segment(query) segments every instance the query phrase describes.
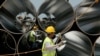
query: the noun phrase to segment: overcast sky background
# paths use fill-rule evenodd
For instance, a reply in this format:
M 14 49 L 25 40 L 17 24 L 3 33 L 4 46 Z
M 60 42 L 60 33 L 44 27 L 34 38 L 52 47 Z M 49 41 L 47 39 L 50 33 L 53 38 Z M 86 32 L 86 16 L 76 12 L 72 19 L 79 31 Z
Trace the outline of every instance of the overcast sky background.
M 33 3 L 37 11 L 38 9 L 43 2 L 45 0 L 30 0 L 32 3 L 32 5 Z M 79 3 L 83 1 L 84 0 L 69 0 L 69 1 L 72 6 L 73 7 L 77 6 Z
M 45 0 L 30 0 L 36 9 L 36 12 L 38 10 L 41 5 Z M 84 0 L 69 0 L 69 2 L 72 6 L 73 7 L 77 6 L 79 3 L 83 1 Z M 47 17 L 45 15 L 41 15 L 38 17 Z

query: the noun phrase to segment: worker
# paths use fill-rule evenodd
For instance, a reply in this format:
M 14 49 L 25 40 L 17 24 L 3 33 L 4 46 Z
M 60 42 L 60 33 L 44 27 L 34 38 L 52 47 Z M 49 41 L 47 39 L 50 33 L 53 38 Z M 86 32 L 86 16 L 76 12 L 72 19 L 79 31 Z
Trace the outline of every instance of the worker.
M 52 26 L 48 26 L 45 31 L 47 34 L 47 36 L 44 40 L 42 47 L 42 56 L 55 56 L 56 54 L 56 49 L 65 43 L 62 42 L 58 43 L 59 44 L 54 44 L 53 39 L 53 38 L 55 34 L 55 28 Z
M 31 46 L 31 48 L 36 48 L 37 47 L 36 38 L 37 36 L 36 31 L 38 30 L 38 26 L 36 25 L 34 25 L 32 29 L 29 33 L 29 42 Z

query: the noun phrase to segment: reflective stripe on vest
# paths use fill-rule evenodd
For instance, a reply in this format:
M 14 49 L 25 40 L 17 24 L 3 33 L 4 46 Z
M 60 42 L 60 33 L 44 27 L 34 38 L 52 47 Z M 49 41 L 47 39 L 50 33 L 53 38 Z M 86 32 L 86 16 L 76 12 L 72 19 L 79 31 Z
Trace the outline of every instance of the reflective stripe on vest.
M 48 42 L 52 45 L 54 45 L 54 42 L 48 37 L 46 37 L 43 43 L 42 48 L 42 56 L 55 56 L 56 52 L 56 50 L 52 51 L 46 50 L 44 45 L 46 45 L 44 44 Z

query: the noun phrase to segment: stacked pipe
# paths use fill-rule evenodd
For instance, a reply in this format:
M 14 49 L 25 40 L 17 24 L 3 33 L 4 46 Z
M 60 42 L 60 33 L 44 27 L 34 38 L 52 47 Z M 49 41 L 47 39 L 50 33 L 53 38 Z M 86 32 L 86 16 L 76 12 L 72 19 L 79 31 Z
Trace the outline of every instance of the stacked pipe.
M 77 24 L 82 31 L 88 34 L 93 35 L 99 35 L 100 33 L 100 25 L 99 27 L 100 21 L 100 11 L 99 13 L 100 7 L 100 2 L 96 3 L 95 2 L 94 0 L 87 0 L 85 1 L 81 4 L 80 5 L 76 10 L 76 20 Z M 82 17 L 81 15 L 83 13 Z M 80 17 L 80 16 L 81 16 L 81 17 Z
M 52 1 L 49 0 L 47 1 L 46 1 L 40 6 L 38 15 L 40 15 L 44 13 L 45 14 L 47 15 L 45 16 L 49 16 L 53 15 L 55 17 L 51 18 L 52 17 L 48 18 L 51 19 L 56 23 L 55 26 L 57 33 L 62 31 L 64 28 L 69 27 L 70 28 L 71 27 L 73 22 L 74 22 L 74 12 L 70 4 L 67 2 L 63 0 L 58 0 L 60 1 L 56 0 L 50 0 Z M 42 24 L 44 23 L 40 20 L 39 23 L 40 25 L 42 28 L 46 28 L 45 27 L 45 24 Z M 42 25 L 44 25 L 44 26 L 41 26 Z M 42 18 L 38 18 L 40 19 Z M 62 22 L 63 22 L 63 23 L 62 24 Z M 63 25 L 63 26 L 62 27 L 62 25 Z M 66 29 L 66 31 L 67 31 L 67 30 Z
M 1 24 L 0 31 L 0 36 L 3 36 L 1 37 L 0 38 L 0 49 L 5 51 L 6 50 L 8 52 L 0 52 L 0 55 L 7 54 L 22 56 L 33 56 L 31 55 L 41 56 L 41 49 L 43 41 L 45 37 L 45 28 L 49 25 L 53 25 L 56 29 L 57 33 L 61 32 L 62 33 L 62 37 L 60 38 L 64 39 L 62 41 L 66 40 L 67 42 L 62 46 L 57 49 L 57 56 L 89 56 L 92 54 L 92 49 L 91 40 L 90 42 L 89 37 L 78 31 L 71 31 L 67 32 L 72 26 L 75 21 L 75 17 L 73 9 L 69 3 L 70 2 L 68 2 L 64 0 L 45 0 L 40 7 L 37 13 L 36 10 L 34 6 L 30 1 L 31 0 L 6 0 L 4 4 L 1 6 L 0 11 L 0 26 Z M 90 34 L 98 34 L 99 32 L 99 26 L 92 28 L 95 29 L 91 31 L 90 29 L 92 26 L 90 28 L 82 25 L 85 25 L 85 22 L 89 21 L 84 19 L 95 17 L 99 17 L 99 13 L 98 11 L 100 8 L 99 9 L 99 4 L 95 4 L 94 7 L 91 7 L 90 11 L 86 12 L 88 13 L 81 16 L 83 17 L 76 18 L 77 25 L 78 25 L 81 30 Z M 36 20 L 31 26 L 32 27 L 25 32 L 22 32 L 23 26 L 23 24 L 21 24 L 16 20 L 16 16 L 23 12 L 31 13 Z M 39 30 L 38 34 L 40 35 L 39 40 L 43 40 L 42 41 L 41 43 L 36 43 L 38 46 L 34 48 L 31 48 L 31 44 L 30 46 L 28 39 L 29 38 L 28 36 L 31 29 L 34 25 L 35 24 L 39 26 Z M 81 4 L 80 5 L 77 9 L 76 12 L 76 16 L 78 16 L 84 12 L 81 11 L 85 11 L 83 9 L 88 7 L 93 1 L 91 0 L 87 0 L 89 1 L 85 1 L 85 3 Z M 45 14 L 47 17 L 48 18 L 43 18 L 39 17 L 41 14 Z M 91 20 L 88 22 L 97 22 L 97 20 L 93 19 L 93 21 Z M 93 14 L 91 13 L 96 13 L 95 15 L 91 16 Z M 51 15 L 54 16 L 52 19 Z M 100 20 L 98 18 L 96 19 Z M 45 21 L 45 25 L 44 23 Z M 91 10 L 92 9 L 94 10 Z M 41 20 L 42 19 L 44 20 Z

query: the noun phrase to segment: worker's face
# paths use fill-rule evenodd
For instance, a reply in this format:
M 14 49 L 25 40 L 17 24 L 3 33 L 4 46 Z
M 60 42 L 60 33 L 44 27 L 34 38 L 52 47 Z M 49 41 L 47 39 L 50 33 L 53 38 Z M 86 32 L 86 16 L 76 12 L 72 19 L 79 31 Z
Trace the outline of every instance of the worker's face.
M 50 37 L 53 38 L 55 34 L 56 33 L 50 33 Z

